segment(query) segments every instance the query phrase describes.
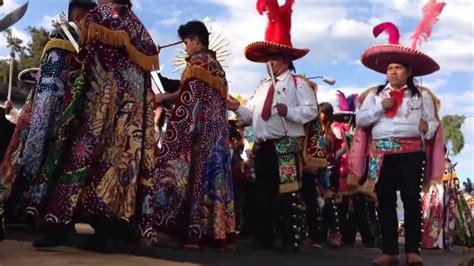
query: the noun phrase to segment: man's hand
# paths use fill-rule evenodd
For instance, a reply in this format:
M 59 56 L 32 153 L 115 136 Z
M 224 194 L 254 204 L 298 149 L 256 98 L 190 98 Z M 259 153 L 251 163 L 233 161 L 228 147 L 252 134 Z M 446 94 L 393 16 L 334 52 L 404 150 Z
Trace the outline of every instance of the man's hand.
M 278 115 L 284 117 L 286 117 L 288 112 L 288 109 L 286 105 L 281 103 L 278 104 L 274 107 L 277 108 Z
M 237 111 L 237 110 L 240 106 L 240 102 L 236 99 L 233 97 L 229 95 L 227 99 L 227 106 L 228 110 L 235 111 L 233 112 Z
M 3 107 L 4 105 L 4 108 L 8 110 L 13 108 L 13 106 L 12 102 L 7 100 L 6 102 L 5 100 Z
M 392 98 L 387 98 L 382 101 L 382 106 L 385 111 L 389 111 L 395 104 L 395 100 Z
M 427 121 L 421 120 L 420 121 L 419 125 L 419 129 L 422 133 L 423 131 L 423 134 L 426 134 L 427 130 L 428 132 L 429 126 L 429 125 Z

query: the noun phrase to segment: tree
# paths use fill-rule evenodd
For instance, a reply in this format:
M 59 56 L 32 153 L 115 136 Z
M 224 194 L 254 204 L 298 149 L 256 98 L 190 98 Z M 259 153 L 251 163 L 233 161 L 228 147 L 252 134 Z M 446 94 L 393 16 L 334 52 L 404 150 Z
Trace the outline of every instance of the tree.
M 27 29 L 31 36 L 31 41 L 25 46 L 23 46 L 23 50 L 20 53 L 20 61 L 19 65 L 20 69 L 25 69 L 39 66 L 44 47 L 48 40 L 50 33 L 45 29 L 41 27 L 40 28 L 32 27 L 28 27 Z
M 7 43 L 7 48 L 9 48 L 11 52 L 10 53 L 10 58 L 12 59 L 6 60 L 5 59 L 6 63 L 6 68 L 2 68 L 3 76 L 5 77 L 9 77 L 10 66 L 10 60 L 13 59 L 13 76 L 14 78 L 19 71 L 17 61 L 15 58 L 17 53 L 21 53 L 24 49 L 22 45 L 23 41 L 19 38 L 15 37 L 12 32 L 11 29 L 7 29 L 4 33 L 5 38 Z M 17 79 L 13 78 L 12 81 L 12 85 L 16 85 L 16 80 Z M 8 78 L 5 79 L 7 83 L 8 82 Z
M 443 128 L 444 140 L 450 151 L 454 155 L 459 154 L 464 147 L 464 136 L 461 130 L 463 124 L 464 124 L 466 117 L 461 115 L 447 115 L 442 118 L 441 124 Z
M 26 97 L 28 93 L 27 89 L 17 82 L 17 74 L 24 69 L 39 66 L 43 50 L 44 47 L 48 39 L 49 33 L 46 29 L 42 28 L 28 27 L 27 29 L 31 36 L 31 41 L 24 45 L 23 40 L 13 35 L 11 29 L 5 30 L 4 35 L 7 43 L 7 47 L 10 48 L 13 58 L 17 53 L 19 56 L 18 60 L 14 60 L 12 84 L 14 88 L 12 92 L 12 98 L 17 101 L 23 101 Z M 0 60 L 0 95 L 2 100 L 6 95 L 7 91 L 10 67 L 10 59 Z
M 7 43 L 7 47 L 11 49 L 10 50 L 16 53 L 18 53 L 22 52 L 24 48 L 22 47 L 23 40 L 14 36 L 13 35 L 11 29 L 7 29 L 6 31 L 5 29 L 4 35 L 6 39 Z

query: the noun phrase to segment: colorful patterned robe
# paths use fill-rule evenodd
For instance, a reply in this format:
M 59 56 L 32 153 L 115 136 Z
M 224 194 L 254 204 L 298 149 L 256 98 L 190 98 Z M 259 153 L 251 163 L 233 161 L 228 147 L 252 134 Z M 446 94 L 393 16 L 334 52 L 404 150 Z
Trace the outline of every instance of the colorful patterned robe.
M 58 140 L 44 168 L 46 180 L 56 183 L 54 188 L 48 197 L 44 215 L 46 221 L 52 224 L 61 225 L 71 222 L 74 217 L 81 218 L 109 217 L 129 220 L 135 215 L 138 184 L 151 182 L 154 165 L 153 138 L 153 118 L 151 80 L 150 72 L 158 61 L 156 45 L 143 25 L 131 10 L 122 11 L 116 4 L 105 4 L 87 13 L 82 26 L 81 49 L 78 58 L 84 64 L 76 79 L 73 100 L 64 113 Z
M 433 249 L 437 248 L 441 249 L 452 250 L 454 245 L 458 245 L 466 247 L 474 247 L 474 225 L 470 209 L 459 187 L 459 180 L 451 163 L 447 160 L 442 182 L 434 182 L 429 188 L 428 192 L 423 195 L 423 224 L 422 247 L 426 249 Z
M 226 99 L 227 95 L 227 84 L 224 71 L 216 59 L 214 52 L 202 52 L 187 58 L 188 65 L 183 73 L 179 99 L 171 113 L 162 146 L 156 159 L 154 183 L 144 186 L 142 207 L 140 221 L 140 227 L 142 234 L 156 244 L 158 232 L 164 233 L 170 236 L 178 238 L 193 246 L 208 245 L 224 248 L 226 244 L 233 244 L 235 240 L 235 221 L 233 187 L 230 166 L 230 153 L 228 140 L 227 111 Z
M 30 117 L 31 116 L 32 102 L 34 95 L 34 90 L 31 90 L 28 95 L 26 101 L 21 110 L 19 116 L 18 121 L 5 154 L 4 158 L 0 166 L 0 241 L 2 241 L 4 237 L 4 219 L 5 215 L 4 202 L 10 195 L 13 181 L 16 174 L 16 164 L 18 157 L 18 152 L 23 148 L 25 136 L 27 134 Z
M 8 215 L 15 219 L 21 219 L 28 213 L 37 216 L 37 209 L 46 195 L 48 186 L 43 177 L 41 171 L 51 144 L 55 141 L 63 109 L 70 95 L 73 81 L 74 71 L 78 69 L 79 65 L 76 60 L 76 53 L 69 41 L 59 38 L 53 38 L 46 44 L 43 54 L 40 67 L 40 78 L 34 90 L 34 97 L 31 108 L 31 113 L 26 130 L 23 135 L 22 144 L 15 152 L 19 155 L 13 157 L 16 161 L 14 162 L 15 174 L 8 176 L 8 182 L 12 189 L 11 194 L 6 204 Z

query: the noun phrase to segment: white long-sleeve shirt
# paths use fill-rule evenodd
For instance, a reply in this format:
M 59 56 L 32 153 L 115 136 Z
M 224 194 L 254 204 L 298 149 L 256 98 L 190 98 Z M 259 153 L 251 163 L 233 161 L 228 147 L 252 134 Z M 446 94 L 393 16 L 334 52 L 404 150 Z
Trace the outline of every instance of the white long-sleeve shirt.
M 371 93 L 366 97 L 361 107 L 357 110 L 356 117 L 356 126 L 363 128 L 372 126 L 372 138 L 377 140 L 394 137 L 421 137 L 422 133 L 419 130 L 419 124 L 421 119 L 428 122 L 428 130 L 424 135 L 424 139 L 431 139 L 434 135 L 439 123 L 436 117 L 434 104 L 431 96 L 428 92 L 424 91 L 421 98 L 417 96 L 411 96 L 409 91 L 405 90 L 403 100 L 394 118 L 387 118 L 386 113 L 382 106 L 383 99 L 390 98 L 389 92 L 393 90 L 389 83 L 379 94 Z
M 279 103 L 285 104 L 288 108 L 287 117 L 285 118 L 289 137 L 299 137 L 304 136 L 304 124 L 314 119 L 318 116 L 318 110 L 316 94 L 307 84 L 304 80 L 297 78 L 296 87 L 294 78 L 289 70 L 276 77 L 275 95 L 272 103 L 272 115 L 266 122 L 261 116 L 263 106 L 269 89 L 272 83 L 271 78 L 265 79 L 255 91 L 253 95 L 249 100 L 246 106 L 240 106 L 236 112 L 238 114 L 238 118 L 246 123 L 253 125 L 255 136 L 257 142 L 282 138 L 285 137 L 285 130 L 282 117 L 278 115 L 275 105 Z

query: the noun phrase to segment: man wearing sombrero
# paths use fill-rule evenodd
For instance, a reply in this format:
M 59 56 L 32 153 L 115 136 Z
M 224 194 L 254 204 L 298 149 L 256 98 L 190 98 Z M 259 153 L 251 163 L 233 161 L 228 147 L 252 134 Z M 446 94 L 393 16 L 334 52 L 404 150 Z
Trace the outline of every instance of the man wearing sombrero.
M 420 256 L 420 244 L 422 227 L 421 202 L 421 187 L 426 168 L 432 168 L 430 175 L 441 173 L 432 159 L 431 155 L 436 153 L 438 145 L 430 140 L 439 140 L 440 134 L 437 112 L 439 103 L 434 95 L 427 89 L 416 85 L 414 77 L 427 75 L 441 69 L 431 57 L 415 49 L 422 36 L 425 40 L 431 32 L 431 28 L 444 7 L 444 3 L 437 3 L 436 0 L 431 0 L 423 9 L 425 16 L 412 37 L 413 41 L 412 47 L 406 47 L 399 44 L 399 32 L 395 25 L 388 22 L 380 24 L 373 29 L 375 37 L 384 31 L 388 31 L 390 44 L 373 46 L 365 50 L 361 57 L 362 64 L 379 73 L 386 74 L 387 82 L 362 94 L 359 101 L 361 105 L 356 115 L 356 124 L 359 130 L 369 131 L 365 149 L 369 153 L 369 161 L 367 178 L 361 190 L 377 198 L 382 235 L 382 255 L 373 261 L 373 265 L 399 265 L 398 237 L 397 231 L 398 223 L 396 208 L 397 190 L 400 190 L 404 207 L 405 227 L 405 248 L 407 265 L 424 265 Z M 365 150 L 356 147 L 364 140 L 356 133 L 356 140 L 351 149 L 350 156 L 364 158 L 363 154 L 356 153 Z M 349 168 L 353 167 L 350 159 Z M 350 176 L 347 183 L 351 183 Z
M 256 243 L 266 248 L 272 248 L 274 244 L 274 229 L 273 224 L 278 221 L 282 238 L 282 243 L 280 247 L 282 251 L 296 251 L 303 236 L 304 218 L 300 195 L 300 184 L 302 165 L 302 155 L 299 139 L 304 136 L 304 129 L 303 125 L 317 117 L 317 103 L 315 92 L 307 80 L 292 73 L 294 69 L 292 61 L 299 59 L 308 53 L 310 49 L 297 49 L 292 46 L 290 32 L 293 0 L 287 0 L 283 6 L 279 6 L 276 0 L 270 1 L 257 1 L 257 9 L 260 14 L 266 11 L 269 21 L 266 33 L 266 40 L 252 43 L 245 48 L 245 55 L 251 62 L 266 63 L 270 77 L 264 80 L 256 90 L 246 106 L 240 106 L 237 100 L 229 99 L 228 108 L 237 113 L 240 120 L 252 125 L 255 131 L 256 148 L 255 153 L 255 164 L 257 199 L 257 210 Z M 272 208 L 276 202 L 278 208 Z

